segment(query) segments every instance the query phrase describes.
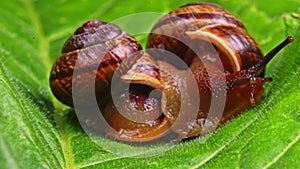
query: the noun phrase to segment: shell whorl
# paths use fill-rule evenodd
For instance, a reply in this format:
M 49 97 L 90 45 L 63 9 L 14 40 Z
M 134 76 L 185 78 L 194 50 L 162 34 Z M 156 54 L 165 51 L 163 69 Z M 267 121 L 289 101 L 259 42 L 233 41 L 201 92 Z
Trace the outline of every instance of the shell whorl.
M 250 67 L 259 62 L 259 61 L 263 56 L 261 50 L 255 41 L 247 32 L 244 26 L 240 20 L 229 12 L 215 4 L 200 2 L 202 3 L 193 3 L 183 6 L 163 17 L 153 28 L 147 44 L 147 48 L 159 48 L 170 51 L 180 57 L 189 65 L 191 64 L 186 61 L 197 54 L 189 47 L 199 43 L 203 43 L 203 41 L 207 41 L 215 47 L 223 64 L 224 70 L 231 72 L 236 72 Z M 160 59 L 159 54 L 153 54 L 158 59 Z M 162 60 L 171 60 L 168 58 L 162 58 Z M 205 48 L 200 53 L 205 53 Z
M 73 107 L 72 98 L 72 82 L 73 74 L 76 64 L 77 73 L 85 79 L 82 79 L 83 83 L 88 82 L 96 82 L 96 85 L 103 86 L 108 84 L 113 74 L 122 61 L 131 57 L 135 57 L 134 53 L 141 50 L 141 46 L 134 38 L 123 31 L 118 27 L 112 24 L 96 20 L 91 20 L 86 23 L 75 31 L 74 35 L 69 38 L 65 43 L 60 57 L 56 61 L 52 68 L 50 76 L 50 84 L 53 94 L 59 98 L 63 98 L 62 102 Z M 101 89 L 100 93 L 107 91 L 107 87 L 100 87 Z M 77 62 L 80 56 L 80 61 L 78 64 Z M 92 75 L 96 74 L 96 78 Z

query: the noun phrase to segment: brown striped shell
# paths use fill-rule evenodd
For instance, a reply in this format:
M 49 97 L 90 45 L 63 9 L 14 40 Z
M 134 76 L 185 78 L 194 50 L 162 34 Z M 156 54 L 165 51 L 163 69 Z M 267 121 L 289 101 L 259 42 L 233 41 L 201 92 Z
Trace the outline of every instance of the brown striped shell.
M 242 22 L 237 18 L 226 10 L 215 4 L 202 2 L 203 3 L 191 3 L 173 11 L 158 21 L 158 22 L 153 28 L 149 37 L 147 48 L 161 48 L 176 54 L 189 64 L 191 59 L 195 53 L 191 52 L 189 48 L 186 44 L 193 44 L 192 40 L 200 41 L 203 36 L 214 45 L 218 51 L 224 67 L 225 71 L 235 72 L 240 70 L 249 68 L 260 61 L 262 59 L 263 55 L 258 45 L 252 37 L 247 32 Z M 154 56 L 160 54 L 153 54 Z M 171 60 L 167 58 L 166 60 Z
M 86 58 L 84 63 L 78 63 L 81 65 L 77 65 L 77 69 L 82 72 L 82 76 L 84 77 L 83 81 L 93 81 L 95 77 L 89 77 L 90 71 L 97 71 L 96 84 L 100 94 L 103 94 L 107 91 L 109 82 L 116 69 L 123 60 L 133 56 L 132 54 L 142 49 L 141 47 L 133 38 L 113 24 L 95 20 L 90 20 L 81 27 L 77 29 L 73 36 L 72 36 L 65 42 L 61 55 L 56 61 L 52 68 L 50 75 L 50 85 L 53 93 L 59 100 L 72 107 L 72 78 L 75 65 L 79 57 Z M 98 70 L 90 70 L 93 65 L 99 66 Z

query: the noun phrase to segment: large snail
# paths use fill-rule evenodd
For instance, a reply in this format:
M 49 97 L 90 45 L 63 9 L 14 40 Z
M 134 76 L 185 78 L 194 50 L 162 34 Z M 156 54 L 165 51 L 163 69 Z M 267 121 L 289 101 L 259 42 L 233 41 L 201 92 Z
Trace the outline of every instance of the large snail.
M 98 105 L 106 121 L 112 128 L 102 131 L 108 135 L 119 140 L 131 142 L 138 142 L 151 141 L 172 132 L 176 133 L 181 138 L 187 138 L 211 132 L 215 126 L 220 126 L 240 113 L 258 102 L 263 92 L 263 83 L 273 80 L 269 78 L 263 78 L 263 72 L 266 65 L 276 53 L 293 40 L 290 36 L 264 57 L 257 43 L 247 32 L 241 21 L 224 9 L 214 4 L 208 3 L 191 3 L 174 10 L 159 20 L 152 30 L 147 43 L 148 51 L 142 51 L 141 47 L 135 39 L 113 24 L 95 20 L 88 21 L 75 32 L 66 42 L 63 48 L 62 53 L 53 66 L 50 76 L 50 85 L 53 93 L 60 101 L 73 107 L 72 88 L 72 83 L 75 65 L 77 70 L 81 93 L 85 93 L 90 84 L 94 83 Z M 211 99 L 220 97 L 225 97 L 222 115 L 216 120 L 214 116 L 208 118 L 208 114 L 211 109 Z M 173 65 L 174 55 L 178 56 L 188 66 L 184 67 Z M 212 45 L 218 56 L 206 50 L 207 45 Z M 81 103 L 84 108 L 89 107 L 89 101 L 83 98 Z M 211 92 L 215 89 L 226 89 L 219 95 Z M 115 78 L 119 87 L 114 88 L 110 85 Z M 210 127 L 204 129 L 202 122 L 211 123 Z M 77 64 L 79 57 L 85 58 L 81 63 Z M 196 83 L 196 87 L 188 81 L 192 79 Z M 93 130 L 102 124 L 93 124 Z M 126 88 L 120 87 L 125 84 L 131 84 Z M 218 57 L 222 62 L 215 62 Z M 189 118 L 183 118 L 191 115 L 195 117 Z M 185 104 L 190 105 L 183 109 Z M 155 48 L 161 50 L 149 50 Z M 191 73 L 192 77 L 186 74 Z M 116 97 L 117 101 L 112 100 Z

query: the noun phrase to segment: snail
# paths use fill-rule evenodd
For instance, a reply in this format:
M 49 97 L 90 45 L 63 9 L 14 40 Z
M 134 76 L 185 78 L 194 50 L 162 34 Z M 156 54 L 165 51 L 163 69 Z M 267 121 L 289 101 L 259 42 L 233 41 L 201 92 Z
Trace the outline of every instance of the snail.
M 259 46 L 253 38 L 249 35 L 241 21 L 232 14 L 216 4 L 200 2 L 185 5 L 173 11 L 161 18 L 153 28 L 148 38 L 147 49 L 143 51 L 141 45 L 131 36 L 113 24 L 97 20 L 88 21 L 79 28 L 75 32 L 65 43 L 60 56 L 55 62 L 50 73 L 50 85 L 53 93 L 62 103 L 74 107 L 72 87 L 75 75 L 79 81 L 80 93 L 85 94 L 91 83 L 95 85 L 95 92 L 97 103 L 106 122 L 110 127 L 100 131 L 117 140 L 128 142 L 148 142 L 162 137 L 170 133 L 176 133 L 180 139 L 193 137 L 211 132 L 215 129 L 245 110 L 256 105 L 263 93 L 263 83 L 273 81 L 268 77 L 264 77 L 264 70 L 267 64 L 280 50 L 293 41 L 293 37 L 289 37 L 273 49 L 264 58 Z M 87 110 L 87 126 L 95 130 L 101 125 L 91 117 L 93 110 L 88 110 L 90 105 L 88 99 L 81 99 L 80 105 Z M 211 109 L 211 100 L 221 98 L 225 98 L 221 116 L 209 116 Z M 177 55 L 186 66 L 174 65 L 174 59 Z M 216 53 L 206 50 L 207 46 L 212 46 Z M 85 59 L 77 63 L 80 57 Z M 212 91 L 219 88 L 223 91 Z M 115 80 L 116 87 L 111 84 Z M 219 57 L 220 63 L 216 61 Z M 75 74 L 75 65 L 77 73 Z

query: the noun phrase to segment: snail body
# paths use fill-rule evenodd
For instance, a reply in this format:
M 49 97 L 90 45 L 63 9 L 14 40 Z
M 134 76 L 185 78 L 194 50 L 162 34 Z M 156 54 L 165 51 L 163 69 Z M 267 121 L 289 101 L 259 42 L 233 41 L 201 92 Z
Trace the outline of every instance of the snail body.
M 263 72 L 266 65 L 276 53 L 293 40 L 290 36 L 264 57 L 259 46 L 247 32 L 240 20 L 224 9 L 214 4 L 208 3 L 191 3 L 174 10 L 164 17 L 154 26 L 148 39 L 146 51 L 142 51 L 141 45 L 132 37 L 113 24 L 95 20 L 89 21 L 79 28 L 65 43 L 62 53 L 53 66 L 50 76 L 50 85 L 53 93 L 61 102 L 73 107 L 72 89 L 75 67 L 78 72 L 81 93 L 85 93 L 91 83 L 95 83 L 95 91 L 98 105 L 105 120 L 111 126 L 100 131 L 118 140 L 132 142 L 139 142 L 150 141 L 160 138 L 170 132 L 175 133 L 182 139 L 192 137 L 210 132 L 246 109 L 255 105 L 259 100 L 263 92 L 263 83 L 272 79 L 263 77 Z M 102 124 L 97 124 L 92 117 L 94 113 L 87 110 L 88 126 L 94 130 Z M 222 109 L 214 111 L 211 101 L 220 99 L 226 98 Z M 175 56 L 179 57 L 185 66 L 174 65 Z M 88 99 L 82 99 L 82 107 L 88 107 L 89 103 Z M 219 111 L 222 111 L 221 116 L 211 115 Z M 76 63 L 80 57 L 84 57 L 82 63 Z M 114 87 L 112 82 L 115 78 L 118 87 Z M 208 46 L 212 47 L 216 53 L 206 49 Z M 125 84 L 130 85 L 126 88 L 119 87 Z M 207 127 L 202 127 L 204 122 Z M 219 58 L 220 62 L 216 62 Z

